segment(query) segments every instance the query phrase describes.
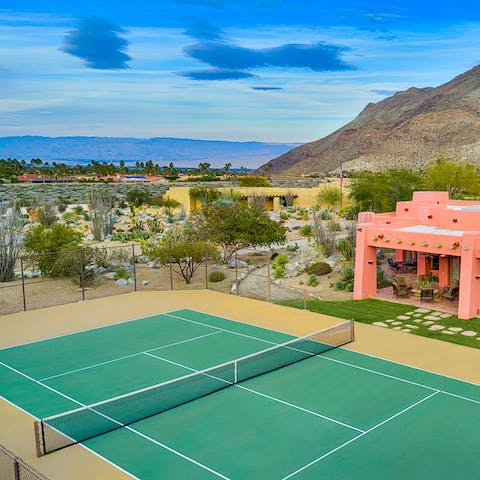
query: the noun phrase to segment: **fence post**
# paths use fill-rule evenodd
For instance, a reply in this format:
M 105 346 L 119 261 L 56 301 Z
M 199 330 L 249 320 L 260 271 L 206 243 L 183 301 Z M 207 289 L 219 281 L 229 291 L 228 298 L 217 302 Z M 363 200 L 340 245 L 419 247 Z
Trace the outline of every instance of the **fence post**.
M 173 290 L 173 270 L 171 262 L 169 263 L 170 275 L 170 290 Z
M 83 253 L 83 249 L 80 249 L 80 283 L 82 294 L 82 301 L 86 300 L 85 299 L 85 291 L 84 272 L 84 264 Z
M 26 311 L 27 311 L 26 303 L 26 299 L 25 282 L 24 271 L 23 256 L 20 257 L 21 274 L 22 286 L 23 306 L 23 310 Z
M 207 289 L 209 288 L 208 277 L 208 254 L 206 250 L 205 255 L 205 288 Z
M 304 310 L 307 310 L 307 291 L 308 290 L 304 289 Z
M 135 249 L 135 245 L 136 244 L 132 243 L 132 261 L 133 271 L 134 287 L 134 291 L 137 292 L 137 281 L 136 268 Z
M 270 266 L 271 260 L 270 255 L 267 260 L 267 302 L 271 303 L 271 275 L 270 270 L 271 272 Z
M 235 259 L 235 277 L 236 291 L 236 295 L 239 295 L 239 291 L 238 272 L 238 250 L 235 250 L 234 261 Z

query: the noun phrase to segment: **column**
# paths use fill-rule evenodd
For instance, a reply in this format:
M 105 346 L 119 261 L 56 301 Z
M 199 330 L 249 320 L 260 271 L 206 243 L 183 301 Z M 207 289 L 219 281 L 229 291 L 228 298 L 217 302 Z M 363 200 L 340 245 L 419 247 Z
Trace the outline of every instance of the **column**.
M 373 224 L 358 224 L 357 229 L 355 268 L 355 274 L 353 298 L 357 300 L 376 296 L 377 292 L 376 281 L 376 248 L 368 245 L 368 231 L 370 226 L 376 226 Z

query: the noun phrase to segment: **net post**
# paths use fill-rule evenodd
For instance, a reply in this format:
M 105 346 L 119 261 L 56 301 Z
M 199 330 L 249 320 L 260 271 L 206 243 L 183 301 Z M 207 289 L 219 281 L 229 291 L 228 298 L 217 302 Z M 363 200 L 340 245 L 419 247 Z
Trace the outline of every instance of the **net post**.
M 267 263 L 267 279 L 266 277 L 267 284 L 267 297 L 266 301 L 269 303 L 271 303 L 271 258 L 272 257 L 268 256 Z
M 35 446 L 36 448 L 37 457 L 40 457 L 45 455 L 46 454 L 45 450 L 45 446 L 43 432 L 43 425 L 41 421 L 34 421 Z
M 352 342 L 354 341 L 355 337 L 355 333 L 354 322 L 353 320 L 349 320 L 350 324 L 350 338 Z
M 234 384 L 237 384 L 238 382 L 238 362 L 236 361 L 234 361 Z
M 238 272 L 238 250 L 235 250 L 235 256 L 234 254 L 235 264 L 235 277 L 236 291 L 236 295 L 239 295 L 239 291 Z

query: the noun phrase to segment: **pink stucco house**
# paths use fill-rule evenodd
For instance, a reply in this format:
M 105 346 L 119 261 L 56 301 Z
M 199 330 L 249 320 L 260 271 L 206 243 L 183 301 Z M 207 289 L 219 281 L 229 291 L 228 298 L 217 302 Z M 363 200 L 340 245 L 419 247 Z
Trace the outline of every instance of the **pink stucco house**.
M 397 261 L 416 260 L 417 275 L 431 274 L 438 278 L 439 289 L 459 280 L 458 318 L 466 319 L 479 316 L 480 306 L 480 201 L 470 201 L 450 200 L 447 192 L 423 192 L 414 192 L 412 201 L 398 202 L 395 212 L 377 214 L 370 212 L 360 213 L 357 230 L 354 299 L 362 299 L 376 296 L 376 253 L 378 248 L 395 250 Z

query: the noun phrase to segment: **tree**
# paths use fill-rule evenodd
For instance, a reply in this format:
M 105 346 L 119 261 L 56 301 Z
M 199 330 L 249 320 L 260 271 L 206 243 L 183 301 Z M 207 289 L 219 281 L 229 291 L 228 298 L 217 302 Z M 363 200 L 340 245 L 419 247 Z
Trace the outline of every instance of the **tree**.
M 17 205 L 9 206 L 3 202 L 0 206 L 0 282 L 6 282 L 11 281 L 14 277 L 14 269 L 21 252 L 22 242 L 22 223 L 20 215 L 20 211 Z
M 471 164 L 455 162 L 451 159 L 442 156 L 427 166 L 425 174 L 425 187 L 431 190 L 444 191 L 448 191 L 450 198 L 457 198 L 466 195 L 473 195 L 478 194 L 480 190 L 479 185 L 479 178 L 475 166 Z
M 189 193 L 190 197 L 195 200 L 199 200 L 202 205 L 205 205 L 213 202 L 217 200 L 221 197 L 221 193 L 218 189 L 206 187 L 200 187 L 196 188 L 190 188 Z
M 315 241 L 317 245 L 323 252 L 326 257 L 330 257 L 335 253 L 336 243 L 338 235 L 338 231 L 330 226 L 334 225 L 331 222 L 324 224 L 318 211 L 314 210 L 313 213 L 313 234 Z
M 230 163 L 226 163 L 223 168 L 223 173 L 225 176 L 229 176 L 230 174 L 230 170 L 232 166 L 233 165 L 229 162 Z
M 202 176 L 209 176 L 207 175 L 211 172 L 210 171 L 211 164 L 207 162 L 202 162 L 198 164 L 199 174 Z
M 163 265 L 172 265 L 173 271 L 179 275 L 185 280 L 186 284 L 190 284 L 192 278 L 196 270 L 206 261 L 210 259 L 215 260 L 218 258 L 218 252 L 216 248 L 212 243 L 197 239 L 192 231 L 184 228 L 180 230 L 172 230 L 162 237 L 158 245 L 153 245 L 144 247 L 144 252 L 153 260 L 157 261 Z
M 53 198 L 49 197 L 42 196 L 42 197 L 37 198 L 37 203 L 36 216 L 39 223 L 47 227 L 53 224 L 57 220 L 56 213 L 56 207 Z
M 193 216 L 193 227 L 196 231 L 199 238 L 211 241 L 221 247 L 223 261 L 228 261 L 237 249 L 252 246 L 267 246 L 284 243 L 286 239 L 286 228 L 279 223 L 271 219 L 263 209 L 255 205 L 241 201 L 221 199 L 215 202 L 204 205 L 201 211 Z
M 171 214 L 171 210 L 177 208 L 181 206 L 181 202 L 173 198 L 166 196 L 165 196 L 160 200 L 160 205 L 164 207 L 166 210 L 167 215 L 170 216 Z
M 126 194 L 126 198 L 129 203 L 135 207 L 139 207 L 139 206 L 148 202 L 150 197 L 149 193 L 145 190 L 143 190 L 138 188 L 134 188 L 132 189 L 127 191 Z
M 54 224 L 48 227 L 39 225 L 31 230 L 26 234 L 24 245 L 25 250 L 30 259 L 36 263 L 43 275 L 55 277 L 59 275 L 59 265 L 57 262 L 59 254 L 62 249 L 78 247 L 82 238 L 81 234 L 70 227 L 60 224 Z
M 354 201 L 360 211 L 366 211 L 385 212 L 395 210 L 397 202 L 402 201 L 411 200 L 413 192 L 423 188 L 423 180 L 421 174 L 407 169 L 390 169 L 381 173 L 377 173 L 365 171 L 352 178 L 350 186 L 350 196 Z
M 267 187 L 272 186 L 270 182 L 266 177 L 262 176 L 245 175 L 239 178 L 239 186 L 244 187 Z

